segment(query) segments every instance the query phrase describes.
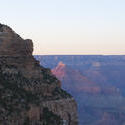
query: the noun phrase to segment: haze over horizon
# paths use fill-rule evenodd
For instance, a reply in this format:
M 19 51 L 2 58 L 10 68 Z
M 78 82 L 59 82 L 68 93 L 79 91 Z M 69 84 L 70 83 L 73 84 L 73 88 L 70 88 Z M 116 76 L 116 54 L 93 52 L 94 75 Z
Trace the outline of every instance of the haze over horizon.
M 48 0 L 45 1 L 41 0 L 30 0 L 25 1 L 25 0 L 18 1 L 14 0 L 13 1 L 5 0 L 1 2 L 0 9 L 1 13 L 0 18 L 0 22 L 8 25 L 14 29 L 19 34 L 25 39 L 29 38 L 33 40 L 34 44 L 34 54 L 51 55 L 49 54 L 60 55 L 75 55 L 90 54 L 95 55 L 93 54 L 110 55 L 124 55 L 125 53 L 125 22 L 125 1 L 123 0 L 82 0 L 62 0 L 64 1 L 52 0 L 54 1 Z

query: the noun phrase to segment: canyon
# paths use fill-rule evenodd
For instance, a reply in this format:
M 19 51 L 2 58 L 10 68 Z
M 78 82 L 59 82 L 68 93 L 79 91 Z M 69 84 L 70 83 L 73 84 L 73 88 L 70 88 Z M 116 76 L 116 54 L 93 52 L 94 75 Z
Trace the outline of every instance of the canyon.
M 124 78 L 125 70 L 125 56 L 123 55 L 109 55 L 105 56 L 101 55 L 47 55 L 49 56 L 36 55 L 35 58 L 40 61 L 40 65 L 41 64 L 52 69 L 53 74 L 54 74 L 59 78 L 62 83 L 62 88 L 70 93 L 74 97 L 77 102 L 78 106 L 79 118 L 79 125 L 124 125 L 125 123 L 125 111 L 124 107 L 125 103 L 125 76 Z

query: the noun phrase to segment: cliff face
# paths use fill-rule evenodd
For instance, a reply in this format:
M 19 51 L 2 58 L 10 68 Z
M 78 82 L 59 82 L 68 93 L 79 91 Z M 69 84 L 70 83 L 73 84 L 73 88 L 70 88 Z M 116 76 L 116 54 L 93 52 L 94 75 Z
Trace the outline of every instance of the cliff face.
M 10 125 L 64 125 L 62 124 L 76 125 L 78 124 L 77 117 L 77 108 L 76 103 L 72 97 L 72 96 L 68 94 L 68 93 L 61 89 L 61 84 L 59 80 L 52 74 L 50 70 L 40 66 L 38 61 L 36 61 L 32 55 L 33 49 L 33 45 L 32 40 L 27 39 L 27 40 L 22 39 L 19 35 L 14 32 L 11 28 L 5 25 L 0 24 L 0 101 L 0 124 L 5 125 L 3 124 Z
M 107 87 L 101 86 L 103 85 L 96 83 L 98 82 L 94 82 L 84 75 L 78 70 L 72 68 L 61 62 L 59 62 L 59 63 L 53 70 L 52 68 L 52 73 L 60 80 L 62 81 L 63 85 L 62 87 L 66 90 L 69 90 L 72 94 L 75 93 L 83 94 L 84 93 L 94 95 L 100 95 L 98 94 L 103 95 L 101 94 L 106 95 L 117 95 L 121 94 L 117 91 L 117 88 L 113 86 Z

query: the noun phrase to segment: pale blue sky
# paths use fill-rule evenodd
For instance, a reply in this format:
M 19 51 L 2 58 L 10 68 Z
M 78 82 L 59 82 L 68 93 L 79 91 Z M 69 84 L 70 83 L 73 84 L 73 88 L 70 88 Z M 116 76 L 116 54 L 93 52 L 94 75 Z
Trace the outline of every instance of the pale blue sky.
M 10 26 L 18 33 L 24 38 L 29 38 L 33 40 L 35 46 L 34 49 L 34 54 L 125 54 L 125 0 L 19 0 L 21 1 L 13 0 L 0 0 L 0 22 L 6 24 Z

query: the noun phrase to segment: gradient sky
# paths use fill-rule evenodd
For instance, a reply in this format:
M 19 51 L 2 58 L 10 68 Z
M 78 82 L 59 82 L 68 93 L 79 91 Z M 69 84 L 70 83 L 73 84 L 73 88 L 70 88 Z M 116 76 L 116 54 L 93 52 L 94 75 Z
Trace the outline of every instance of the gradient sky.
M 19 0 L 0 0 L 0 22 L 6 24 L 10 26 L 19 34 L 24 38 L 29 38 L 33 40 L 34 44 L 34 54 L 92 54 L 125 54 L 125 0 Z

